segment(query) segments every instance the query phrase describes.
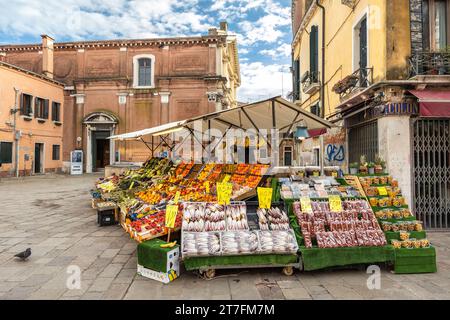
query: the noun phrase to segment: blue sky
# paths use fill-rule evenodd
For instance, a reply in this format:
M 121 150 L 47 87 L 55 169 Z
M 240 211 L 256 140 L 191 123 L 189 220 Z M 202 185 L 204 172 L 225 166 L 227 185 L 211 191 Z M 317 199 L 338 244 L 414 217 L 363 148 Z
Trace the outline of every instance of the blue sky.
M 0 43 L 39 43 L 41 34 L 49 34 L 59 41 L 129 38 L 146 38 L 195 35 L 207 34 L 208 29 L 219 25 L 220 20 L 229 22 L 229 30 L 238 37 L 241 68 L 242 84 L 238 94 L 241 101 L 246 102 L 262 99 L 275 95 L 286 94 L 291 90 L 291 80 L 289 70 L 291 62 L 290 52 L 291 34 L 290 0 L 115 0 L 48 0 L 44 1 L 16 0 L 0 0 L 0 7 L 3 13 L 0 17 Z

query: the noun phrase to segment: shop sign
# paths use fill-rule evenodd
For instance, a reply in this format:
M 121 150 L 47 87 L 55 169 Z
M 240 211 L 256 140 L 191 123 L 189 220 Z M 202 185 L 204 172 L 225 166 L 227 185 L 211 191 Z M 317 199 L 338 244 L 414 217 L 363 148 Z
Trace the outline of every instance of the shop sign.
M 270 209 L 271 207 L 272 201 L 273 189 L 271 188 L 257 188 L 258 198 L 259 203 L 259 207 L 263 209 Z

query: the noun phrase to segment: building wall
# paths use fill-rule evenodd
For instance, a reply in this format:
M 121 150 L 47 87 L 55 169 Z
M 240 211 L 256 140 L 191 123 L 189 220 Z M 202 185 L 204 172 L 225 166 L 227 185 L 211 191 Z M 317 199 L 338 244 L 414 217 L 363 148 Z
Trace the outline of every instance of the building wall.
M 0 175 L 4 176 L 13 174 L 15 154 L 14 133 L 12 127 L 8 123 L 13 124 L 13 115 L 10 114 L 10 110 L 15 104 L 15 93 L 14 88 L 18 89 L 23 93 L 29 94 L 35 97 L 45 98 L 50 100 L 49 107 L 49 119 L 43 123 L 39 123 L 35 117 L 30 121 L 26 121 L 21 117 L 19 111 L 16 115 L 17 119 L 16 126 L 22 133 L 19 143 L 19 169 L 21 173 L 30 173 L 34 159 L 34 149 L 35 143 L 44 143 L 44 169 L 46 172 L 53 171 L 59 171 L 62 167 L 62 153 L 63 145 L 62 141 L 63 129 L 63 125 L 59 126 L 54 124 L 51 120 L 51 101 L 61 102 L 61 117 L 63 117 L 64 111 L 64 96 L 62 84 L 61 86 L 14 69 L 0 65 L 0 141 L 5 142 L 13 142 L 13 164 L 3 164 L 0 168 Z M 52 145 L 60 145 L 61 151 L 60 160 L 52 160 Z M 29 161 L 25 161 L 24 156 L 27 153 L 30 157 Z
M 98 112 L 109 114 L 117 120 L 113 134 L 119 134 L 134 131 L 196 116 L 236 106 L 236 90 L 240 83 L 240 78 L 235 39 L 230 40 L 226 34 L 217 35 L 217 29 L 212 29 L 213 36 L 198 37 L 188 41 L 182 38 L 159 40 L 102 41 L 93 43 L 61 44 L 55 43 L 54 60 L 54 78 L 66 84 L 64 101 L 66 106 L 64 136 L 64 161 L 69 161 L 71 151 L 75 149 L 84 149 L 85 155 L 88 151 L 89 132 L 83 123 L 90 114 Z M 42 55 L 39 44 L 26 50 L 19 50 L 13 46 L 0 47 L 0 51 L 6 51 L 5 59 L 10 63 L 38 72 L 42 71 Z M 133 57 L 144 54 L 154 55 L 154 88 L 138 89 L 133 87 Z M 150 154 L 149 150 L 142 142 L 116 142 L 114 147 L 120 154 L 120 161 L 128 161 L 137 162 L 146 160 Z M 119 104 L 119 94 L 125 97 L 125 103 Z
M 354 62 L 354 28 L 366 13 L 368 18 L 368 66 L 373 68 L 373 83 L 388 79 L 402 79 L 406 77 L 407 58 L 410 54 L 409 19 L 409 4 L 407 0 L 364 0 L 356 1 L 356 6 L 352 9 L 338 1 L 330 0 L 323 0 L 322 5 L 326 8 L 325 53 L 325 117 L 335 112 L 337 107 L 341 102 L 339 95 L 332 91 L 333 86 L 338 82 L 358 69 Z M 319 69 L 321 73 L 322 59 L 322 12 L 318 7 L 311 18 L 305 26 L 305 30 L 300 32 L 298 39 L 293 42 L 294 59 L 300 59 L 300 76 L 309 70 L 310 49 L 309 34 L 312 25 L 319 25 Z M 307 110 L 320 99 L 320 91 L 311 96 L 302 92 L 299 103 Z M 389 12 L 396 12 L 396 14 L 386 14 Z
M 398 180 L 400 189 L 402 190 L 402 194 L 405 198 L 410 208 L 412 208 L 412 185 L 411 181 L 412 163 L 410 125 L 410 118 L 405 116 L 390 116 L 378 119 L 379 154 L 386 162 L 387 166 L 387 170 L 394 178 Z

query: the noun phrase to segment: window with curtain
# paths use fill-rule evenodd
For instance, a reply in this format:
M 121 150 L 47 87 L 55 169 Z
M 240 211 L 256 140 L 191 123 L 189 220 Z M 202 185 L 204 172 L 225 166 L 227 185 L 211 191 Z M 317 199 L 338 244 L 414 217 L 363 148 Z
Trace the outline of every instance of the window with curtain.
M 447 46 L 447 0 L 440 0 L 435 2 L 435 17 L 434 22 L 435 36 L 434 41 L 435 39 L 435 46 L 436 50 L 441 50 L 446 48 Z
M 139 77 L 138 84 L 140 86 L 151 86 L 151 66 L 152 60 L 149 58 L 142 58 L 138 60 L 139 67 L 138 70 L 138 79 Z

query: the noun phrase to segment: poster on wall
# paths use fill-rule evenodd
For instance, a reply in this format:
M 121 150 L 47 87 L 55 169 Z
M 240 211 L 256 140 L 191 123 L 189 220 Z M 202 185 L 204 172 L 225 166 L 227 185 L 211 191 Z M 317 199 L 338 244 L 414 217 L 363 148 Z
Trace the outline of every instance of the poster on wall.
M 345 148 L 346 136 L 346 130 L 342 128 L 331 128 L 333 129 L 328 129 L 327 133 L 323 135 L 324 155 L 324 166 L 341 166 L 345 165 L 345 160 L 346 152 Z
M 73 175 L 79 175 L 83 174 L 83 151 L 81 150 L 75 150 L 71 152 L 71 159 L 70 174 Z

